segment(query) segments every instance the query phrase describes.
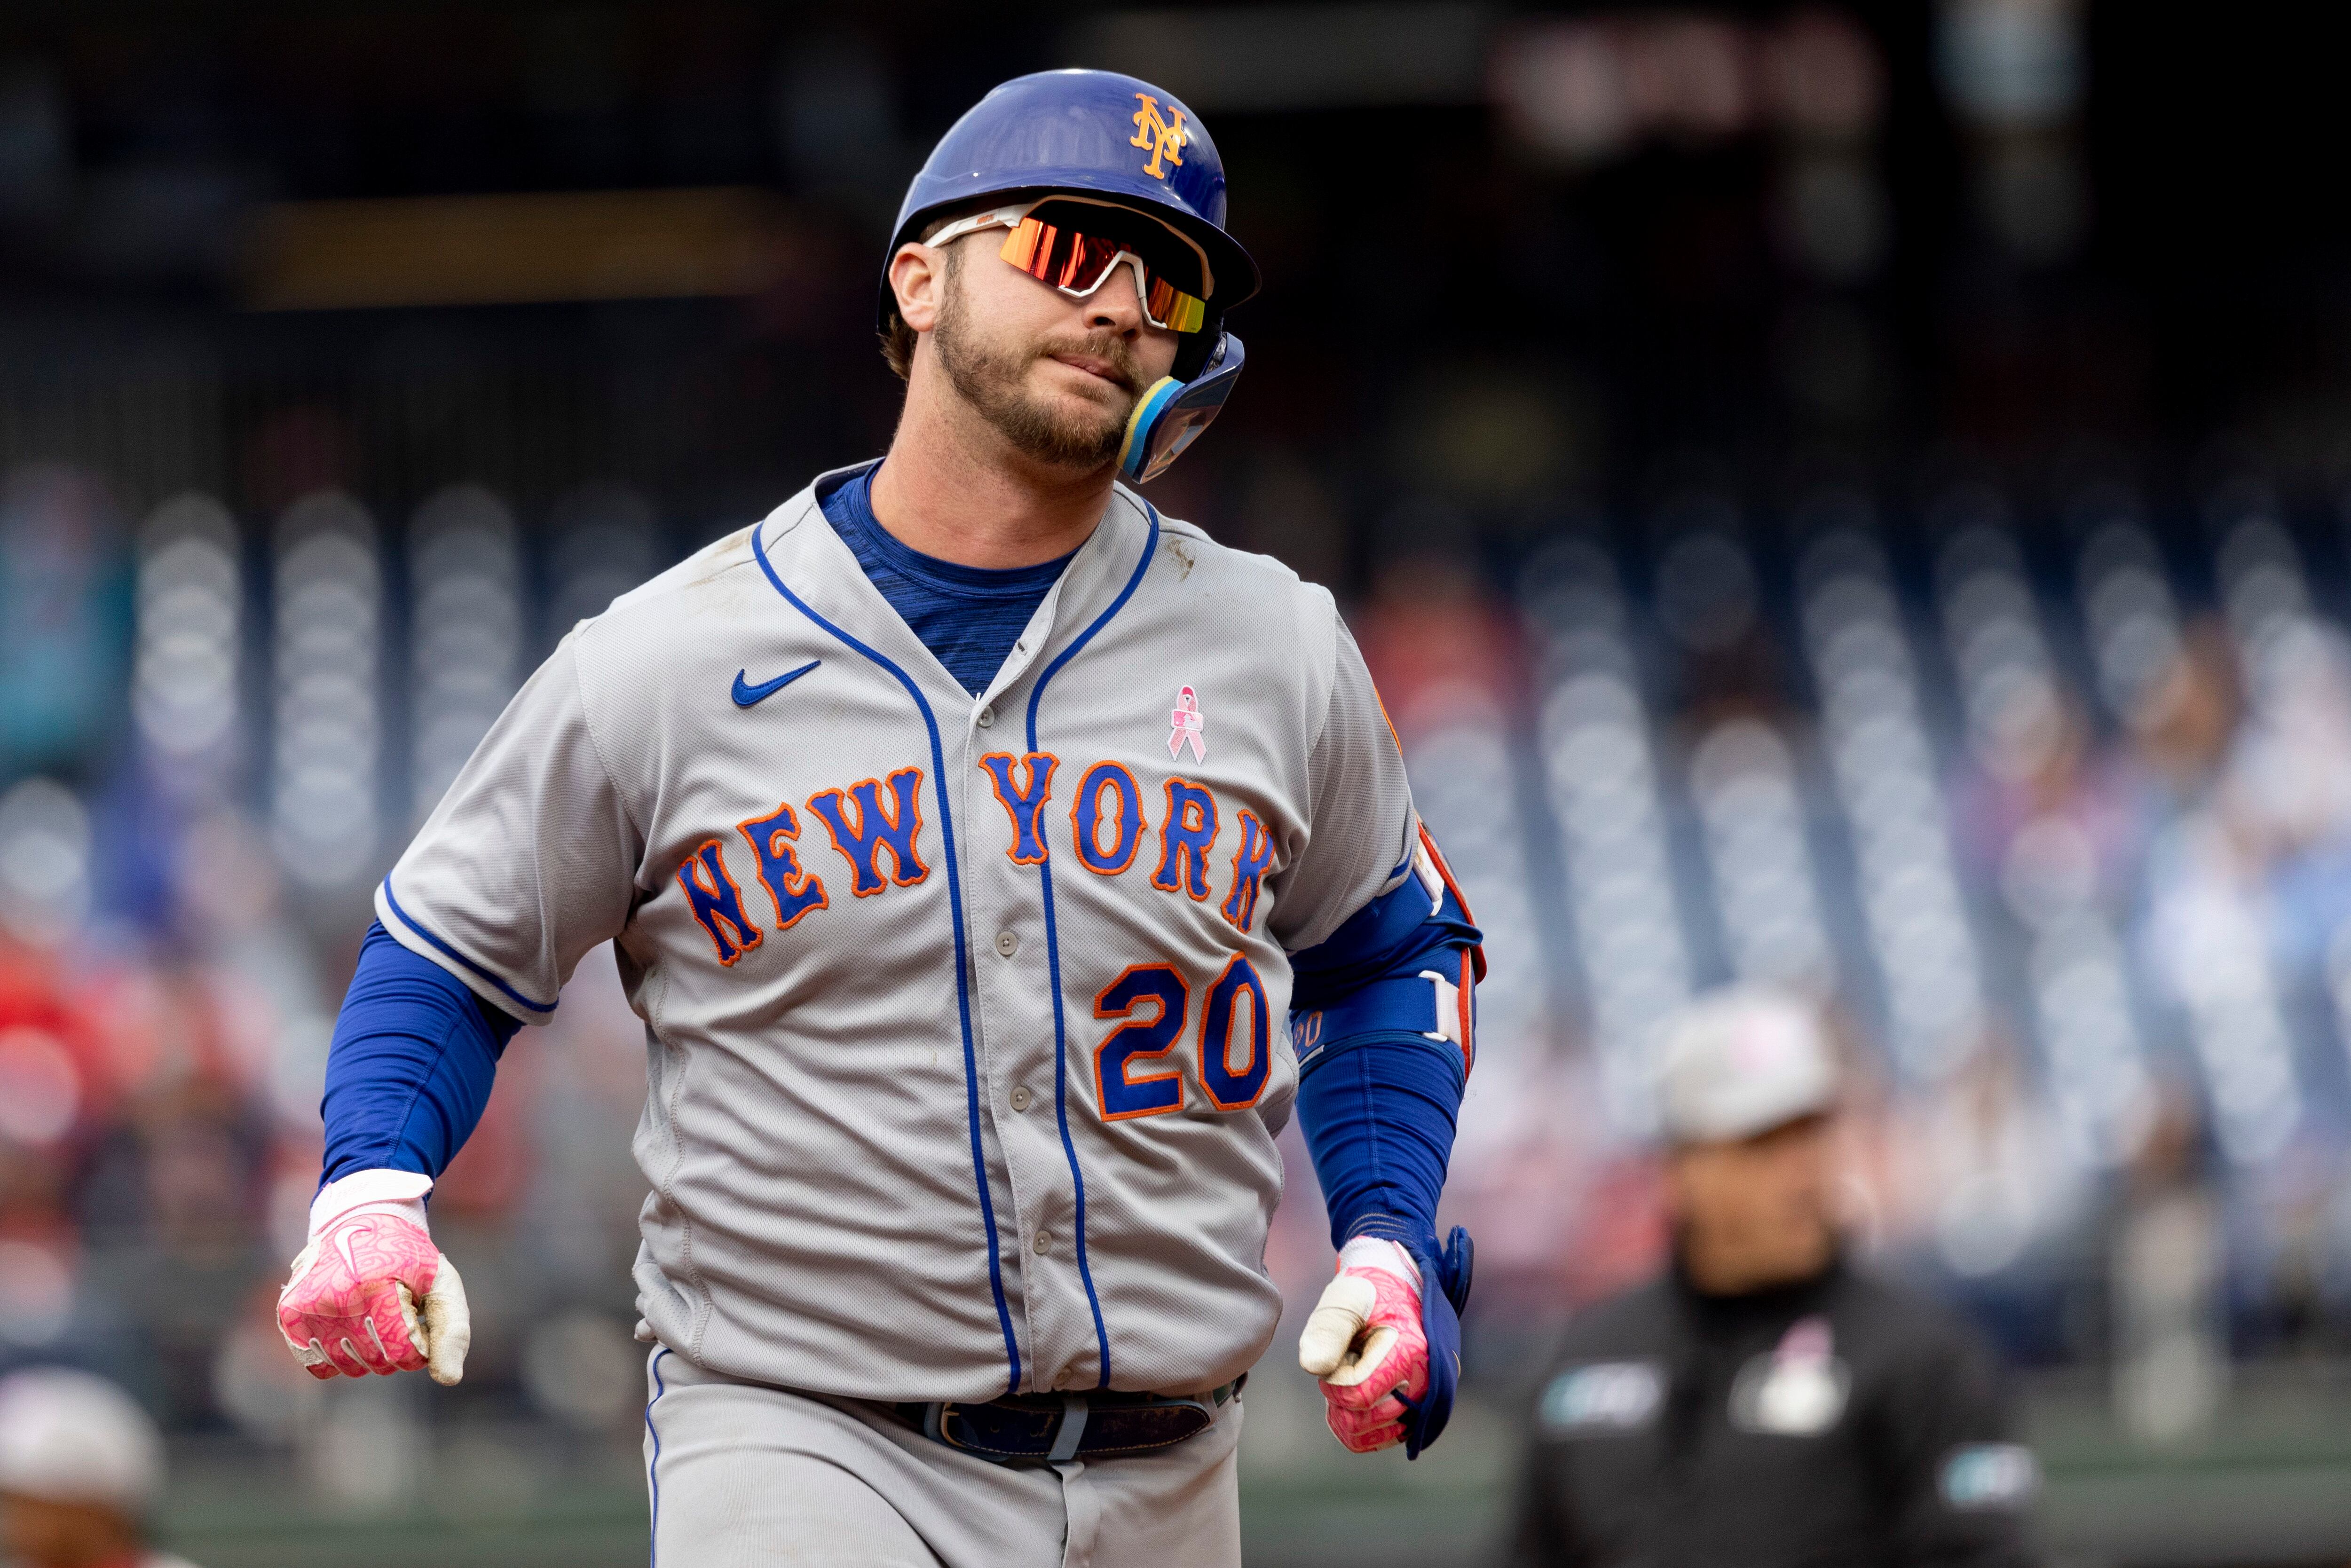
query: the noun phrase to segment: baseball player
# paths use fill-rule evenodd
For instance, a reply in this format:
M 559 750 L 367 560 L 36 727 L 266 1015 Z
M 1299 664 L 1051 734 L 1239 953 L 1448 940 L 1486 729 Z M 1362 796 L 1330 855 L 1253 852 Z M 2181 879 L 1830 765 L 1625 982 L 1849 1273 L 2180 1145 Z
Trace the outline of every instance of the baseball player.
M 1215 417 L 1243 362 L 1223 317 L 1258 287 L 1255 265 L 1224 228 L 1225 183 L 1215 144 L 1185 104 L 1140 79 L 1068 70 L 1004 83 L 950 129 L 908 191 L 881 279 L 883 354 L 908 391 L 887 456 L 834 473 L 577 626 L 515 699 L 385 882 L 329 1055 L 325 1178 L 277 1316 L 294 1354 L 319 1377 L 421 1368 L 455 1382 L 468 1334 L 462 1286 L 428 1234 L 423 1198 L 479 1115 L 505 1041 L 549 1015 L 580 956 L 609 940 L 647 1035 L 649 1096 L 633 1147 L 650 1185 L 634 1274 L 649 1357 L 645 1447 L 657 1565 L 806 1560 L 847 1564 L 1236 1563 L 1236 1469 L 1242 1381 L 1273 1335 L 1281 1304 L 1261 1260 L 1283 1173 L 1275 1134 L 1299 1113 L 1329 1203 L 1339 1266 L 1299 1346 L 1350 1448 L 1435 1441 L 1452 1403 L 1468 1239 L 1438 1246 L 1433 1216 L 1472 1052 L 1479 933 L 1414 812 L 1395 738 L 1331 597 L 1271 560 L 1228 550 L 1135 493 Z

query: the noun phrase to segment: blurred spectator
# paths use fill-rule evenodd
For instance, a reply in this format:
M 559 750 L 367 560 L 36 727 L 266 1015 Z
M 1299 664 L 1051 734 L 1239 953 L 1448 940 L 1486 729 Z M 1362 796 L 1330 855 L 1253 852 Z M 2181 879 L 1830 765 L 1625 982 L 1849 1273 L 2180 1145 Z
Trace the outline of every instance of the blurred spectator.
M 2206 1176 L 2207 1155 L 2194 1102 L 2174 1085 L 2165 1095 L 2128 1175 L 2113 1243 L 2112 1279 L 2116 1348 L 2115 1398 L 2125 1427 L 2144 1440 L 2161 1443 L 2189 1438 L 2209 1429 L 2225 1390 L 2227 1375 L 2225 1330 L 2220 1288 L 2222 1256 L 2220 1214 Z
M 2138 848 L 2126 781 L 2096 753 L 2085 715 L 2075 696 L 2051 679 L 2016 681 L 1998 700 L 1980 738 L 1973 765 L 1954 797 L 1959 841 L 1980 885 L 2000 891 L 2028 917 L 2048 892 L 2039 885 L 2053 874 L 2080 878 L 2082 894 L 2110 908 L 2126 901 Z
M 105 743 L 107 727 L 123 706 L 120 675 L 129 583 L 120 533 L 101 485 L 85 474 L 56 465 L 39 465 L 19 469 L 0 482 L 0 781 L 30 768 L 78 764 Z
M 1675 1255 L 1667 1276 L 1594 1307 L 1575 1322 L 1535 1405 L 1512 1551 L 1522 1567 L 1674 1562 L 2017 1563 L 2029 1561 L 2021 1516 L 2037 1490 L 2038 1465 L 2015 1443 L 1991 1360 L 1968 1330 L 1928 1301 L 1849 1264 L 1835 1204 L 1830 1124 L 1840 1100 L 1839 1072 L 1814 1012 L 1779 993 L 1742 988 L 1698 1000 L 1676 1021 L 1666 1045 L 1661 1108 Z
M 2147 682 L 2125 717 L 2149 781 L 2178 807 L 2191 804 L 2206 794 L 2224 760 L 2244 705 L 2236 655 L 2220 623 L 2209 618 L 2188 626 L 2172 657 L 2156 678 Z
M 2034 1084 L 2013 1040 L 1989 1031 L 1935 1095 L 1896 1115 L 1892 1144 L 1897 1242 L 1922 1243 L 1928 1270 L 2010 1357 L 2046 1361 L 2082 1348 L 2068 1338 L 2067 1294 L 2095 1284 L 2095 1267 L 2075 1257 L 2084 1222 L 2095 1213 L 2084 1164 L 2067 1149 L 2056 1115 Z
M 152 1419 L 119 1387 L 87 1373 L 52 1367 L 23 1371 L 0 1381 L 0 1531 L 12 1563 L 25 1568 L 193 1568 L 183 1559 L 152 1549 L 147 1523 L 165 1488 L 165 1462 L 162 1437 Z
M 2194 1058 L 2218 1153 L 2240 1173 L 2270 1164 L 2309 1129 L 2310 1048 L 2325 1039 L 2303 1016 L 2325 988 L 2317 970 L 2351 898 L 2344 855 L 2351 852 L 2351 801 L 2341 779 L 2351 759 L 2351 705 L 2336 639 L 2299 622 L 2273 630 L 2241 681 L 2237 656 L 2217 627 L 2195 627 L 2132 721 L 2144 761 L 2158 788 L 2144 867 L 2143 961 L 2152 995 Z

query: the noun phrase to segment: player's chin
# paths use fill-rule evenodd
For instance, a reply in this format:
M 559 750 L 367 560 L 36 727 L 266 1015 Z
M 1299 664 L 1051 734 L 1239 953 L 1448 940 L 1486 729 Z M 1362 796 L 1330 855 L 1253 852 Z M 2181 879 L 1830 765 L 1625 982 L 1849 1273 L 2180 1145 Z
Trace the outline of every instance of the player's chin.
M 1032 395 L 1038 404 L 1050 411 L 1054 422 L 1073 429 L 1115 428 L 1122 431 L 1136 400 L 1134 394 L 1116 382 L 1050 361 L 1040 367 L 1042 384 L 1032 385 Z
M 1126 423 L 1132 410 L 1132 401 L 1122 399 L 1113 405 L 1076 397 L 1039 400 L 1040 456 L 1049 450 L 1053 459 L 1074 466 L 1090 467 L 1115 455 L 1123 437 Z

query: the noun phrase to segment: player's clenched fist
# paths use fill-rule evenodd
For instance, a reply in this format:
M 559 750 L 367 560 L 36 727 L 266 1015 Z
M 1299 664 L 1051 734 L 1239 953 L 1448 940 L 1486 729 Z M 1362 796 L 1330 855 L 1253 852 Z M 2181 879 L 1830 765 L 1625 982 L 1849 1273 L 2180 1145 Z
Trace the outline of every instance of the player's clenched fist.
M 423 1369 L 442 1385 L 457 1384 L 470 1340 L 470 1320 L 463 1285 L 455 1270 L 435 1247 L 424 1227 L 399 1215 L 363 1211 L 342 1215 L 321 1227 L 297 1258 L 277 1302 L 277 1322 L 297 1360 L 317 1378 Z
M 1324 1290 L 1301 1336 L 1300 1365 L 1321 1381 L 1329 1428 L 1349 1450 L 1366 1454 L 1403 1440 L 1407 1401 L 1423 1398 L 1429 1381 L 1429 1348 L 1423 1324 L 1422 1272 L 1405 1247 L 1385 1239 L 1357 1237 L 1339 1253 L 1337 1275 Z

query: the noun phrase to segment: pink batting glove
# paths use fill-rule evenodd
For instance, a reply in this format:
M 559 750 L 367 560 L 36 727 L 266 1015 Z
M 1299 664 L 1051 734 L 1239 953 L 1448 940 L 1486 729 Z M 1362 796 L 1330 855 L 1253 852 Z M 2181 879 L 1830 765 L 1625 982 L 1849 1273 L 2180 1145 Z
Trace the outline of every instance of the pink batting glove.
M 402 1186 L 367 1178 L 405 1176 L 428 1187 L 430 1180 L 406 1173 L 370 1172 L 338 1182 L 322 1193 L 319 1207 L 332 1215 L 316 1225 L 277 1300 L 277 1324 L 296 1359 L 317 1379 L 422 1369 L 444 1385 L 458 1383 L 470 1338 L 470 1321 L 462 1281 L 423 1227 L 421 1190 L 407 1198 L 381 1197 L 335 1214 L 331 1195 L 349 1182 L 362 1191 Z
M 1428 1349 L 1422 1321 L 1420 1270 L 1403 1246 L 1382 1238 L 1356 1237 L 1339 1252 L 1336 1276 L 1323 1291 L 1300 1338 L 1300 1365 L 1321 1381 L 1329 1428 L 1351 1452 L 1368 1453 L 1401 1442 L 1406 1411 L 1402 1399 L 1423 1396 L 1428 1383 Z

